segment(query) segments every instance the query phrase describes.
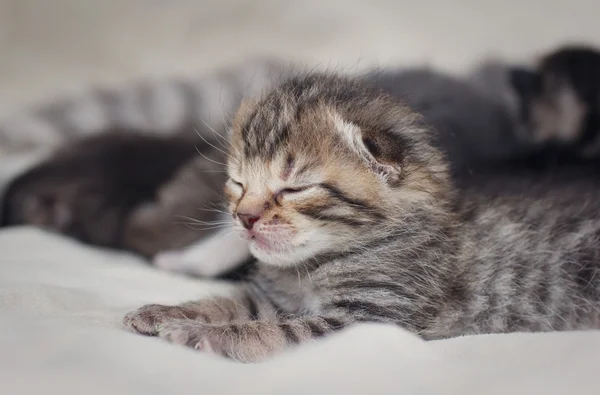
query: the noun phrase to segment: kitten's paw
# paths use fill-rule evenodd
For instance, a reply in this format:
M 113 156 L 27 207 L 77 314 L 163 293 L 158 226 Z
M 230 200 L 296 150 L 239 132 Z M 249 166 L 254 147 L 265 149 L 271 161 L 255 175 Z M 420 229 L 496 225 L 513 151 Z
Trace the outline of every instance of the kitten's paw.
M 155 304 L 150 304 L 142 307 L 135 311 L 128 313 L 123 320 L 123 325 L 127 328 L 144 335 L 157 335 L 159 326 L 170 320 L 177 319 L 191 319 L 195 318 L 194 312 L 181 306 L 167 306 Z
M 158 326 L 158 336 L 172 343 L 189 347 L 200 351 L 214 353 L 224 355 L 220 346 L 221 342 L 214 326 L 195 321 L 178 319 L 167 321 Z

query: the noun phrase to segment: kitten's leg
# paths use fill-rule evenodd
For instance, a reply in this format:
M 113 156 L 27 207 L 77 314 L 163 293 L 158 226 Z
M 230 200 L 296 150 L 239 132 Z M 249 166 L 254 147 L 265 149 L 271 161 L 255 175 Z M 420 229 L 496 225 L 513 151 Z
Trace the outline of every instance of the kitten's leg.
M 245 321 L 253 319 L 258 312 L 258 308 L 250 298 L 242 292 L 234 297 L 214 297 L 195 302 L 189 302 L 174 306 L 169 306 L 154 304 L 146 305 L 126 315 L 123 321 L 124 326 L 138 333 L 146 335 L 157 335 L 160 327 L 170 321 L 177 320 L 184 320 L 200 322 L 208 324 L 238 322 Z
M 231 270 L 235 268 L 250 258 L 250 253 L 247 241 L 240 238 L 235 235 L 232 229 L 229 227 L 196 243 L 190 247 L 182 250 L 173 250 L 161 252 L 154 257 L 153 264 L 162 269 L 182 273 L 205 277 L 214 277 Z
M 208 324 L 198 321 L 181 319 L 169 320 L 158 326 L 158 336 L 176 344 L 184 345 L 199 350 L 211 352 L 243 362 L 256 362 L 292 346 L 313 340 L 343 328 L 350 324 L 351 320 L 344 316 L 337 317 L 331 316 L 311 316 L 303 318 L 294 318 L 279 320 L 264 320 L 218 324 Z
M 337 312 L 322 316 L 297 317 L 278 314 L 276 310 L 260 293 L 254 292 L 248 287 L 240 286 L 231 298 L 218 297 L 184 304 L 177 306 L 148 305 L 126 315 L 124 325 L 130 329 L 142 334 L 158 336 L 174 343 L 212 352 L 244 362 L 257 361 L 293 345 L 315 339 L 345 327 L 353 322 L 352 317 Z
M 243 283 L 238 286 L 233 293 L 227 297 L 219 296 L 181 304 L 174 306 L 167 306 L 155 304 L 146 305 L 126 315 L 123 322 L 125 326 L 139 333 L 149 335 L 157 335 L 159 326 L 171 320 L 181 319 L 198 321 L 209 324 L 214 323 L 224 323 L 248 321 L 262 317 L 276 317 L 275 311 L 266 300 L 255 293 L 247 284 Z

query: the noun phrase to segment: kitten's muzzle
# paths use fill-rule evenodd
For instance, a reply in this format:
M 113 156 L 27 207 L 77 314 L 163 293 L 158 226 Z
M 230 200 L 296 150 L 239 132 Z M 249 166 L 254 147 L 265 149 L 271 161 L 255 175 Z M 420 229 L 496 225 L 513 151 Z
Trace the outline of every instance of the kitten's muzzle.
M 238 213 L 237 216 L 240 220 L 242 224 L 247 230 L 251 230 L 256 222 L 260 219 L 260 216 L 256 216 L 252 214 Z

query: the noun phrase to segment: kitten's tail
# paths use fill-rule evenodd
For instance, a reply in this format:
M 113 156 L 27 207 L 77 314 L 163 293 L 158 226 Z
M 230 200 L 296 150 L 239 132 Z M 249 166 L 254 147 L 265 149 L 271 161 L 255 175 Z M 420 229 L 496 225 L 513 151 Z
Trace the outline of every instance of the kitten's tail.
M 273 58 L 252 61 L 206 76 L 174 79 L 137 81 L 118 87 L 93 88 L 74 96 L 60 98 L 25 111 L 0 121 L 0 152 L 13 152 L 41 148 L 53 148 L 73 138 L 98 134 L 108 130 L 133 130 L 138 132 L 146 130 L 166 135 L 176 133 L 184 125 L 198 125 L 199 129 L 211 128 L 221 131 L 244 97 L 257 95 L 281 79 L 287 67 Z

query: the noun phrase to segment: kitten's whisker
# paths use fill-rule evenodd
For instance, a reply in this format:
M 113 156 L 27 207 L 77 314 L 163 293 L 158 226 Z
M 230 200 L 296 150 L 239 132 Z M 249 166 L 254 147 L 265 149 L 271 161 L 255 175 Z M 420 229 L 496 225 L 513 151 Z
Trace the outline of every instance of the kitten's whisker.
M 194 129 L 196 133 L 204 142 L 210 146 L 223 154 L 228 158 L 233 159 L 233 157 L 228 153 L 222 149 L 221 149 L 217 147 L 211 143 L 195 128 Z M 201 123 L 202 121 L 209 129 L 210 127 L 205 121 L 201 119 Z M 217 133 L 215 132 L 213 131 L 213 133 Z
M 212 127 L 201 117 L 199 117 L 200 121 L 210 130 L 217 139 L 221 145 L 224 149 L 229 149 L 229 146 L 230 142 L 226 138 L 222 136 Z M 225 146 L 221 140 L 225 140 L 226 144 Z
M 227 224 L 231 223 L 231 221 L 226 221 L 222 220 L 216 221 L 204 221 L 196 219 L 191 217 L 180 215 L 176 215 L 175 217 L 177 218 L 184 219 L 188 220 L 194 223 L 205 225 Z
M 199 227 L 192 223 L 178 222 L 174 222 L 174 224 L 179 225 L 184 225 L 189 228 L 194 230 L 203 231 L 218 229 L 223 229 L 228 227 L 228 225 L 213 226 L 205 227 Z
M 222 207 L 226 212 L 228 215 L 227 208 L 227 203 L 225 202 L 218 202 L 220 203 L 218 204 L 222 206 L 219 206 L 213 201 L 211 201 L 207 203 L 209 203 L 215 208 L 217 208 Z
M 201 152 L 197 146 L 195 147 L 196 151 L 205 159 L 215 164 L 225 167 L 227 166 L 225 163 L 219 162 L 209 158 Z
M 196 208 L 197 210 L 209 212 L 213 212 L 225 214 L 229 214 L 228 213 L 222 210 L 221 210 L 214 208 Z
M 227 171 L 225 170 L 196 170 L 196 172 L 201 173 L 227 173 Z

